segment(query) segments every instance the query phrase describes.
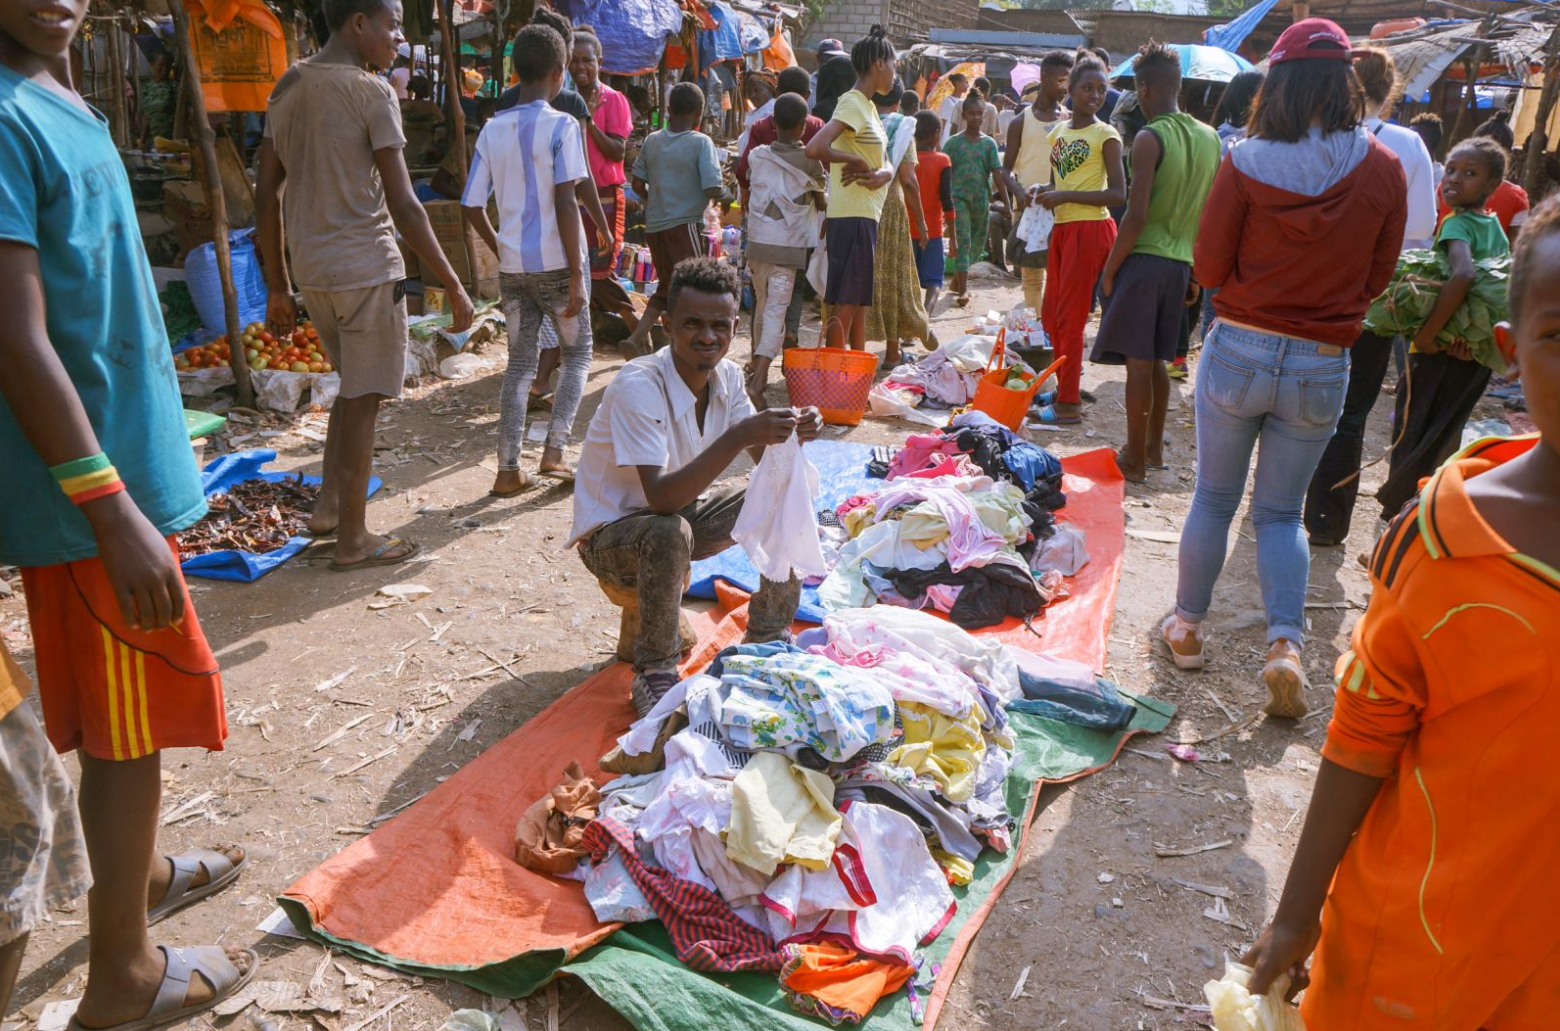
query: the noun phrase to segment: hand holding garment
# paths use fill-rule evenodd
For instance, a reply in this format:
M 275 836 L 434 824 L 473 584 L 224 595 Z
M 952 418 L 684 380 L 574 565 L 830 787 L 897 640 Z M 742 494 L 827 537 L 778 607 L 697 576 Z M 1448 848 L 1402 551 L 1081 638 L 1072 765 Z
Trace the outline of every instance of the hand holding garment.
M 819 491 L 819 473 L 806 457 L 795 432 L 783 443 L 766 447 L 762 458 L 750 479 L 746 497 L 756 503 L 744 503 L 731 535 L 744 548 L 760 575 L 781 584 L 792 578 L 823 577 L 829 570 L 820 544 L 814 503 Z

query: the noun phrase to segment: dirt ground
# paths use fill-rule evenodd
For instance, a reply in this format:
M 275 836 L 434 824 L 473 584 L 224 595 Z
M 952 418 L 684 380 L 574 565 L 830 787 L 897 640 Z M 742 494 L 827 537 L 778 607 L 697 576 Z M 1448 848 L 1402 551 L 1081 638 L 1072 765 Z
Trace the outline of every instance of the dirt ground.
M 514 500 L 490 499 L 502 350 L 490 342 L 491 371 L 466 380 L 429 382 L 383 412 L 376 471 L 386 483 L 369 508 L 371 527 L 420 540 L 428 549 L 418 564 L 345 575 L 326 570 L 330 546 L 322 544 L 254 585 L 191 580 L 195 603 L 224 670 L 231 732 L 225 752 L 165 754 L 164 850 L 241 841 L 254 861 L 238 885 L 158 926 L 153 940 L 188 945 L 233 941 L 258 947 L 265 978 L 341 989 L 349 1004 L 327 1031 L 410 1031 L 439 1028 L 452 1009 L 500 1005 L 465 987 L 407 977 L 255 929 L 290 882 L 423 794 L 612 658 L 617 614 L 574 555 L 562 551 L 572 512 L 567 488 L 535 487 Z M 1308 604 L 1313 714 L 1298 722 L 1261 720 L 1198 746 L 1208 761 L 1188 765 L 1169 758 L 1166 743 L 1207 738 L 1260 712 L 1263 629 L 1252 529 L 1243 509 L 1214 605 L 1209 669 L 1178 673 L 1156 645 L 1156 626 L 1173 602 L 1177 535 L 1191 500 L 1194 454 L 1191 382 L 1173 385 L 1168 471 L 1126 491 L 1127 543 L 1106 674 L 1125 686 L 1177 703 L 1180 714 L 1162 737 L 1134 739 L 1116 764 L 1091 779 L 1045 790 L 1019 871 L 961 967 L 940 1023 L 948 1029 L 1051 1027 L 1164 1029 L 1196 1025 L 1202 984 L 1247 944 L 1274 906 L 1299 830 L 1330 708 L 1330 669 L 1365 601 L 1369 583 L 1355 558 L 1370 547 L 1377 525 L 1370 495 L 1384 477 L 1384 463 L 1365 470 L 1362 500 L 1347 547 L 1314 551 Z M 7 1031 L 33 1027 L 47 1003 L 79 997 L 87 968 L 83 901 L 34 934 Z M 566 979 L 506 1014 L 505 1027 L 605 1031 L 628 1025 L 577 982 Z M 215 449 L 274 447 L 284 468 L 319 471 L 324 416 L 231 425 Z M 1084 382 L 1098 397 L 1085 427 L 1035 435 L 1061 455 L 1119 443 L 1124 436 L 1123 370 L 1092 366 Z M 976 282 L 974 305 L 936 320 L 945 339 L 960 334 L 974 313 L 1020 303 L 1016 281 Z M 0 633 L 25 664 L 32 658 L 18 579 L 15 595 L 0 602 Z M 578 437 L 622 359 L 598 352 L 577 430 Z M 857 442 L 896 443 L 913 427 L 871 419 L 841 435 Z M 372 608 L 377 588 L 408 581 L 434 591 L 415 604 Z M 1384 396 L 1373 418 L 1367 456 L 1384 452 L 1390 399 Z M 273 1013 L 262 1031 L 309 1027 L 304 1017 Z M 1200 847 L 1208 851 L 1161 859 L 1155 852 Z M 745 332 L 732 354 L 747 354 Z

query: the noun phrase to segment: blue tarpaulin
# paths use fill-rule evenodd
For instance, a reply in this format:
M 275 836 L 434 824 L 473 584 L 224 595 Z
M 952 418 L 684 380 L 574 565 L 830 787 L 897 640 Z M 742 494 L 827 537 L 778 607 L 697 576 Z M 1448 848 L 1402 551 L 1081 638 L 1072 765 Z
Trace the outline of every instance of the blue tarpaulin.
M 602 73 L 634 75 L 655 70 L 659 66 L 668 38 L 680 34 L 684 16 L 677 0 L 563 0 L 557 5 L 576 25 L 587 25 L 594 29 L 602 44 Z
M 1205 44 L 1234 52 L 1238 51 L 1241 45 L 1258 24 L 1277 4 L 1279 0 L 1260 0 L 1255 5 L 1244 11 L 1230 22 L 1214 26 L 1205 31 Z
M 737 12 L 738 16 L 742 48 L 745 54 L 759 53 L 766 49 L 771 43 L 771 36 L 762 23 L 754 16 L 745 12 Z
M 293 537 L 282 548 L 263 554 L 232 550 L 212 552 L 186 559 L 180 564 L 187 575 L 234 582 L 253 582 L 281 565 L 306 548 L 312 541 L 305 537 Z M 238 483 L 258 479 L 274 482 L 293 478 L 297 475 L 278 471 L 266 471 L 262 468 L 276 458 L 276 452 L 266 448 L 222 455 L 208 463 L 202 473 L 202 492 L 208 497 L 228 490 Z M 380 478 L 370 476 L 367 495 L 371 496 L 383 486 Z M 319 477 L 302 476 L 304 483 L 319 484 Z
M 871 446 L 837 441 L 815 441 L 804 445 L 804 454 L 817 469 L 822 490 L 815 502 L 815 510 L 832 509 L 844 500 L 873 486 L 882 486 L 883 481 L 869 478 L 865 469 L 871 457 Z M 756 591 L 761 578 L 741 546 L 734 545 L 716 556 L 693 563 L 688 594 L 695 597 L 712 599 L 716 597 L 715 582 L 721 579 L 748 592 Z M 819 605 L 816 586 L 805 586 L 796 615 L 799 620 L 821 623 L 827 612 Z
M 716 24 L 714 31 L 701 31 L 698 35 L 698 42 L 701 70 L 718 61 L 742 58 L 744 52 L 740 20 L 734 10 L 725 4 L 717 2 L 709 5 L 708 9 Z

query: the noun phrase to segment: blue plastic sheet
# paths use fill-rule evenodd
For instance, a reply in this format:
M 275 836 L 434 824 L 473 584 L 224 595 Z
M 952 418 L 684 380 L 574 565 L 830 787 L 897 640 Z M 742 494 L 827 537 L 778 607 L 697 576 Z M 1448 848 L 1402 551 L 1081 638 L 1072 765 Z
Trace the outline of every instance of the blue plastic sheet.
M 254 582 L 295 556 L 311 543 L 310 537 L 293 537 L 282 548 L 263 554 L 232 550 L 212 552 L 183 560 L 180 567 L 187 575 L 233 582 Z M 220 456 L 208 463 L 202 473 L 203 494 L 208 497 L 226 491 L 235 484 L 256 479 L 273 482 L 293 478 L 297 474 L 263 470 L 264 466 L 276 459 L 276 451 L 267 449 L 257 449 Z M 370 476 L 367 495 L 372 496 L 384 485 L 379 478 Z M 319 484 L 320 478 L 306 475 L 303 479 L 305 483 Z
M 883 481 L 870 478 L 865 469 L 871 457 L 871 446 L 837 441 L 816 441 L 804 445 L 804 454 L 818 470 L 822 491 L 815 503 L 815 511 L 835 507 L 847 498 L 872 486 L 881 486 Z M 693 563 L 688 594 L 693 597 L 714 599 L 716 580 L 723 580 L 745 591 L 756 591 L 760 580 L 759 574 L 740 545 L 734 545 L 715 556 Z M 819 603 L 815 586 L 805 586 L 795 618 L 820 623 L 827 612 Z
M 737 12 L 741 42 L 744 54 L 760 53 L 771 44 L 771 35 L 757 18 L 750 14 L 741 11 Z
M 632 75 L 652 71 L 659 66 L 668 37 L 679 35 L 683 21 L 683 12 L 677 0 L 566 0 L 560 6 L 574 24 L 592 26 L 602 44 L 602 73 Z
M 192 250 L 185 260 L 185 280 L 196 310 L 210 339 L 226 333 L 224 301 L 221 280 L 213 243 L 208 243 Z M 265 320 L 268 297 L 253 236 L 254 229 L 230 231 L 229 238 L 232 275 L 238 302 L 240 326 Z
M 744 54 L 740 20 L 735 10 L 723 3 L 717 2 L 708 5 L 708 9 L 717 27 L 712 31 L 699 31 L 698 42 L 701 69 L 706 68 L 715 62 L 742 58 Z

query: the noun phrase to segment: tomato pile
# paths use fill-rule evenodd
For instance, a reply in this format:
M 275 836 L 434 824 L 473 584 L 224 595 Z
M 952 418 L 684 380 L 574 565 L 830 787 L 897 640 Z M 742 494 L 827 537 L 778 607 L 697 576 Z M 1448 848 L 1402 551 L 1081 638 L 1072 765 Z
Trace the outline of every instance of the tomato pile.
M 280 340 L 268 331 L 262 323 L 251 323 L 243 332 L 244 359 L 251 369 L 299 372 L 328 373 L 334 371 L 334 366 L 320 349 L 318 334 L 308 320 L 302 320 L 288 339 Z M 201 347 L 188 349 L 175 357 L 175 369 L 186 370 L 230 366 L 231 350 L 225 336 Z

